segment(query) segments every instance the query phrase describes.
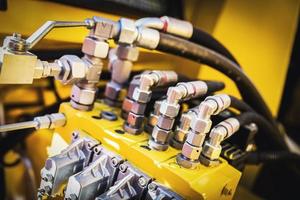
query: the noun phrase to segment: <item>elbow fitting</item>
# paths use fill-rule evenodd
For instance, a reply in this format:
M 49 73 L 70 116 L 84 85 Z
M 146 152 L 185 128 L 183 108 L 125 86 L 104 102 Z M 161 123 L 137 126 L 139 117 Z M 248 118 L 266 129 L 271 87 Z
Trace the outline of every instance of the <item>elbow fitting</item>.
M 184 143 L 186 139 L 188 132 L 190 128 L 191 122 L 194 117 L 196 117 L 196 113 L 194 110 L 190 110 L 189 112 L 182 114 L 182 117 L 181 115 L 179 126 L 177 126 L 173 137 L 171 141 L 171 146 L 177 149 L 182 149 Z
M 169 87 L 167 94 L 167 99 L 162 102 L 160 109 L 160 114 L 157 123 L 152 132 L 152 138 L 148 141 L 151 148 L 162 151 L 166 150 L 168 147 L 167 141 L 174 124 L 175 119 L 178 114 L 180 108 L 179 101 L 182 100 L 186 100 L 205 94 L 207 91 L 207 86 L 205 82 L 199 81 L 195 81 L 191 82 L 183 83 L 179 83 L 174 87 Z
M 124 126 L 124 129 L 128 132 L 134 134 L 140 133 L 142 131 L 142 127 L 144 118 L 144 113 L 146 108 L 146 104 L 150 101 L 152 93 L 151 89 L 155 86 L 164 85 L 168 84 L 174 81 L 177 81 L 177 75 L 175 72 L 171 71 L 152 71 L 146 74 L 142 74 L 140 80 L 140 86 L 135 88 L 133 94 L 133 98 L 134 102 L 132 104 L 130 112 L 129 112 L 127 120 Z
M 240 125 L 239 121 L 235 118 L 229 118 L 224 121 L 220 123 L 213 128 L 210 133 L 209 140 L 205 142 L 200 158 L 201 163 L 207 166 L 213 166 L 219 164 L 219 158 L 222 150 L 221 143 L 223 141 L 231 136 L 240 129 Z
M 125 92 L 124 88 L 124 84 L 128 81 L 134 61 L 137 61 L 139 54 L 138 48 L 134 46 L 126 44 L 119 44 L 115 49 L 111 49 L 109 55 L 109 60 L 108 67 L 111 72 L 111 81 L 106 85 L 105 92 L 105 102 L 110 105 L 115 106 L 115 105 L 119 105 L 122 100 L 123 100 L 125 95 L 123 95 Z
M 206 136 L 210 129 L 212 124 L 211 119 L 211 115 L 216 115 L 225 109 L 230 106 L 230 97 L 225 94 L 217 94 L 219 95 L 210 96 L 205 99 L 198 107 L 198 113 L 196 117 L 192 120 L 190 128 L 191 128 L 186 140 L 183 145 L 181 154 L 178 154 L 177 159 L 177 163 L 184 167 L 189 168 L 195 168 L 199 163 L 199 157 L 202 150 L 202 146 Z
M 160 18 L 143 18 L 136 21 L 135 23 L 137 27 L 145 27 L 154 29 L 169 33 L 175 35 L 185 38 L 191 38 L 193 33 L 193 26 L 190 22 L 166 16 L 164 16 Z

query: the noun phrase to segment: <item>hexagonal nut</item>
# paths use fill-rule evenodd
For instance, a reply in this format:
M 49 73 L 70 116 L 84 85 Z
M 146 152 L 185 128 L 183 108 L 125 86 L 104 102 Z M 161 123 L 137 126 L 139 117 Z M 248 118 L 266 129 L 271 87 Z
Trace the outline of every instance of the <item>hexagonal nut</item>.
M 152 137 L 148 142 L 149 147 L 152 149 L 159 151 L 166 151 L 168 149 L 169 145 L 170 144 L 166 143 L 162 144 L 154 141 Z
M 138 89 L 140 88 L 135 88 L 133 95 L 133 99 L 138 102 L 143 103 L 148 103 L 150 101 L 152 93 L 151 91 L 146 91 Z
M 167 130 L 171 130 L 173 127 L 175 120 L 174 118 L 164 117 L 165 116 L 161 116 L 158 118 L 157 125 L 157 126 L 163 129 Z
M 200 153 L 201 153 L 202 147 L 198 147 L 190 145 L 189 143 L 185 142 L 182 149 L 182 155 L 183 155 L 187 158 L 191 160 L 198 160 Z
M 103 65 L 103 61 L 102 63 L 101 59 L 92 59 L 88 57 L 83 57 L 82 59 L 86 64 L 86 80 L 88 80 L 90 84 L 91 83 L 98 83 L 99 81 L 100 76 L 102 71 Z
M 222 147 L 220 145 L 216 146 L 211 145 L 209 142 L 205 142 L 205 144 L 203 148 L 202 153 L 203 155 L 211 160 L 215 160 L 219 159 L 222 149 Z
M 152 137 L 154 140 L 156 142 L 164 144 L 165 143 L 168 141 L 168 138 L 171 132 L 170 130 L 165 130 L 161 129 L 157 126 L 156 125 L 153 129 L 152 133 Z
M 36 128 L 39 129 L 48 129 L 50 127 L 51 121 L 48 115 L 44 116 L 36 117 L 35 116 L 34 121 L 36 121 L 38 124 Z
M 119 38 L 119 43 L 129 44 L 133 44 L 136 39 L 138 35 L 138 32 L 135 25 L 135 22 L 132 20 L 124 18 L 121 18 L 119 22 L 120 22 L 120 26 L 121 28 Z
M 53 114 L 48 115 L 49 119 L 50 118 L 51 123 L 49 128 L 52 129 L 57 127 L 61 127 L 65 125 L 66 121 L 66 118 L 64 114 L 60 113 L 55 113 Z
M 71 99 L 72 100 L 77 103 L 84 105 L 89 105 L 93 104 L 96 97 L 96 90 L 87 89 L 83 89 L 74 84 L 72 88 L 72 92 Z
M 160 107 L 160 113 L 171 118 L 175 118 L 178 114 L 180 107 L 180 105 L 178 104 L 170 104 L 166 102 L 168 101 L 163 101 Z
M 190 132 L 187 136 L 186 141 L 191 144 L 194 145 L 198 146 L 202 146 L 203 143 L 205 139 L 206 135 L 206 133 L 199 133 L 191 131 Z
M 105 97 L 109 99 L 116 100 L 118 99 L 120 92 L 122 88 L 117 84 L 113 82 L 109 82 L 106 86 L 105 91 Z
M 152 113 L 151 113 L 148 120 L 148 124 L 153 127 L 156 125 L 158 120 L 159 116 Z
M 59 59 L 54 62 L 56 62 L 59 67 L 60 65 L 61 71 L 61 72 L 54 78 L 59 80 L 63 83 L 66 82 L 71 72 L 71 68 L 66 58 L 62 59 L 62 58 Z
M 65 84 L 72 84 L 79 80 L 84 78 L 86 74 L 86 65 L 84 61 L 78 57 L 73 55 L 65 55 L 59 59 L 59 64 L 60 64 L 64 65 L 62 67 L 63 69 L 60 75 L 59 74 L 59 79 Z
M 116 50 L 116 54 L 120 59 L 132 61 L 137 61 L 139 54 L 139 49 L 136 47 L 128 45 L 118 45 L 117 49 Z
M 181 128 L 177 128 L 175 132 L 174 137 L 176 140 L 180 142 L 184 142 L 186 139 L 186 137 L 188 133 L 188 131 L 180 129 Z
M 205 156 L 201 154 L 200 156 L 200 160 L 201 164 L 202 164 L 208 167 L 213 167 L 218 165 L 222 162 L 221 161 L 217 159 L 215 160 L 211 160 Z
M 130 126 L 135 127 L 142 127 L 143 122 L 144 120 L 144 116 L 142 115 L 135 114 L 131 112 L 129 112 L 128 115 L 127 122 Z
M 88 55 L 100 58 L 106 58 L 108 54 L 109 50 L 109 44 L 105 41 L 90 37 L 86 37 L 83 43 L 82 48 L 82 52 Z
M 132 103 L 131 112 L 132 112 L 136 114 L 144 115 L 145 110 L 146 108 L 146 104 L 135 102 Z
M 133 65 L 132 62 L 131 62 L 127 60 L 116 59 L 112 64 L 111 68 L 112 73 L 111 76 L 112 80 L 120 84 L 123 84 L 128 81 L 129 77 L 130 77 L 130 73 Z
M 128 113 L 131 109 L 133 102 L 134 101 L 128 98 L 125 98 L 122 104 L 122 111 L 127 112 Z
M 196 167 L 199 166 L 200 162 L 197 160 L 195 160 L 193 161 L 186 158 L 181 154 L 178 154 L 176 157 L 176 162 L 181 166 L 185 168 L 192 169 L 198 168 Z
M 126 132 L 130 134 L 136 135 L 140 134 L 143 130 L 142 127 L 134 127 L 130 125 L 127 123 L 125 123 L 123 127 Z
M 211 120 L 204 120 L 200 118 L 196 117 L 198 118 L 194 118 L 191 123 L 191 126 L 190 126 L 192 130 L 202 133 L 206 133 L 209 132 L 210 129 L 212 124 Z

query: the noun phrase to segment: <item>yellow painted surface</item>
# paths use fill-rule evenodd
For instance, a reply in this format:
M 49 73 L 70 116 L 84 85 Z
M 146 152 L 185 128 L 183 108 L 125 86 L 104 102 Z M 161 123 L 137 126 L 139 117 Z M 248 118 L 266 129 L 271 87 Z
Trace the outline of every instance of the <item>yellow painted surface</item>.
M 236 187 L 241 175 L 239 171 L 229 165 L 226 161 L 222 159 L 222 164 L 216 167 L 206 167 L 201 165 L 197 169 L 193 170 L 182 168 L 177 165 L 175 161 L 175 156 L 180 152 L 171 147 L 166 151 L 162 152 L 145 149 L 140 145 L 146 145 L 149 138 L 148 134 L 144 132 L 139 135 L 132 135 L 127 133 L 123 134 L 119 134 L 114 130 L 121 129 L 124 121 L 120 118 L 115 121 L 110 121 L 103 119 L 95 119 L 91 116 L 97 116 L 102 111 L 112 111 L 117 114 L 121 113 L 119 109 L 112 109 L 106 105 L 101 103 L 95 103 L 95 107 L 92 111 L 86 112 L 79 111 L 72 108 L 69 103 L 62 104 L 60 108 L 60 112 L 64 113 L 68 121 L 65 127 L 55 129 L 55 132 L 59 133 L 65 140 L 70 141 L 72 132 L 76 130 L 83 131 L 94 138 L 100 141 L 103 146 L 117 153 L 127 160 L 139 169 L 146 173 L 153 178 L 182 195 L 186 199 L 232 199 Z M 233 194 L 226 196 L 220 194 L 225 185 L 233 190 Z
M 262 95 L 269 106 L 274 116 L 276 116 L 279 108 L 281 99 L 290 57 L 296 31 L 299 12 L 300 0 L 290 0 L 286 1 L 278 0 L 253 0 L 249 1 L 233 0 L 228 0 L 224 5 L 213 31 L 213 35 L 223 43 L 234 55 L 243 67 L 244 71 L 251 79 Z M 225 92 L 232 94 L 237 95 L 238 93 L 234 85 L 225 77 L 207 67 L 203 67 L 200 72 L 199 77 L 208 79 L 212 78 L 220 80 L 226 80 L 226 87 Z

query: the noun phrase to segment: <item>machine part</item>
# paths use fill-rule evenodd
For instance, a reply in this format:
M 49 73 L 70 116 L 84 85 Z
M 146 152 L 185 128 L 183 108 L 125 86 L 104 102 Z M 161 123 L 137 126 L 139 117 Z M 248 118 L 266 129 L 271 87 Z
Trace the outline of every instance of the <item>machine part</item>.
M 181 20 L 167 16 L 164 16 L 160 18 L 155 18 L 151 17 L 147 18 L 142 18 L 136 21 L 136 26 L 140 27 L 144 27 L 156 29 L 161 31 L 188 39 L 192 42 L 204 46 L 217 52 L 239 65 L 237 61 L 230 51 L 211 35 L 198 28 L 194 27 L 191 23 L 187 21 Z
M 175 37 L 166 34 L 160 33 L 160 39 L 158 47 L 155 49 L 165 52 L 181 56 L 199 63 L 206 64 L 226 75 L 235 82 L 244 100 L 259 113 L 272 123 L 272 126 L 276 127 L 276 124 L 268 107 L 260 94 L 257 89 L 252 82 L 243 71 L 239 68 L 239 66 L 217 53 L 211 50 L 204 47 L 185 40 L 180 38 Z M 280 148 L 286 148 L 287 145 L 279 144 Z
M 0 127 L 0 133 L 9 131 L 13 131 L 18 130 L 30 128 L 41 129 L 53 129 L 55 128 L 64 126 L 66 123 L 66 118 L 64 114 L 60 113 L 54 113 L 52 114 L 45 115 L 43 116 L 39 116 L 34 118 L 33 121 L 21 122 L 12 124 L 2 125 Z
M 58 28 L 75 27 L 85 27 L 89 29 L 93 28 L 94 24 L 94 21 L 91 19 L 86 19 L 86 20 L 81 22 L 69 21 L 48 21 L 44 24 L 28 38 L 26 40 L 27 45 L 28 43 L 28 48 L 30 49 L 43 38 L 54 28 Z
M 135 61 L 138 59 L 139 52 L 137 47 L 134 46 L 129 44 L 119 44 L 115 49 L 111 49 L 109 55 L 109 62 L 108 67 L 111 72 L 111 79 L 110 83 L 106 85 L 105 93 L 104 93 L 106 98 L 105 102 L 109 105 L 113 106 L 117 106 L 121 104 L 120 102 L 124 99 L 124 94 L 122 97 L 122 91 L 124 87 L 124 84 L 128 81 L 133 63 Z
M 122 118 L 126 120 L 131 109 L 133 101 L 133 95 L 135 88 L 139 86 L 140 84 L 140 78 L 142 74 L 146 74 L 151 72 L 149 71 L 145 71 L 140 74 L 134 76 L 131 81 L 129 85 L 126 98 L 123 101 L 122 108 L 122 112 L 121 114 Z
M 190 125 L 191 130 L 189 132 L 186 140 L 182 148 L 182 152 L 177 155 L 177 163 L 182 166 L 186 168 L 190 168 L 195 169 L 199 164 L 199 157 L 202 150 L 202 146 L 205 139 L 206 135 L 210 130 L 212 124 L 211 119 L 211 115 L 216 115 L 230 106 L 231 100 L 229 96 L 225 94 L 217 94 L 219 95 L 210 96 L 205 99 L 198 107 L 198 112 L 196 117 L 192 119 L 191 126 Z
M 33 81 L 34 73 L 37 62 L 37 58 L 38 57 L 27 51 L 27 45 L 24 39 L 22 39 L 20 35 L 16 34 L 12 36 L 6 37 L 4 41 L 3 46 L 0 50 L 0 84 L 31 84 Z
M 125 199 L 123 200 L 132 199 L 141 200 L 145 198 L 146 193 L 148 184 L 152 180 L 147 175 L 138 170 L 130 164 L 126 162 L 121 164 L 120 163 L 119 170 L 120 170 L 116 181 L 114 185 L 110 187 L 108 191 L 96 198 L 98 200 L 119 199 Z
M 178 78 L 177 74 L 173 71 L 152 71 L 146 74 L 142 74 L 140 77 L 140 85 L 134 89 L 133 95 L 133 99 L 134 101 L 131 105 L 131 109 L 129 113 L 125 125 L 124 123 L 124 128 L 128 133 L 133 134 L 137 134 L 141 133 L 143 129 L 144 113 L 146 108 L 146 104 L 150 101 L 152 93 L 152 90 L 154 87 L 161 86 L 176 82 Z
M 152 133 L 153 129 L 157 123 L 159 117 L 160 111 L 160 107 L 163 100 L 157 100 L 154 105 L 154 109 L 152 113 L 151 111 L 149 118 L 148 116 L 147 124 L 145 126 L 145 131 L 148 133 Z
M 222 149 L 221 142 L 228 138 L 233 134 L 238 131 L 240 127 L 240 123 L 239 122 L 236 118 L 232 117 L 233 118 L 229 118 L 222 122 L 216 125 L 211 131 L 209 136 L 209 140 L 205 142 L 200 157 L 200 162 L 205 165 L 208 166 L 214 166 L 220 163 L 219 162 L 218 158 L 219 159 Z
M 77 109 L 87 111 L 92 109 L 93 107 L 94 102 L 96 98 L 97 89 L 96 84 L 91 83 L 91 84 L 86 83 L 80 84 L 82 83 L 77 83 L 72 86 L 71 97 L 71 101 L 70 101 L 72 106 Z
M 207 93 L 208 88 L 206 83 L 202 81 L 195 81 L 191 82 L 183 83 L 179 83 L 174 87 L 169 87 L 167 94 L 167 99 L 162 102 L 160 108 L 160 114 L 156 125 L 153 129 L 151 138 L 149 142 L 150 147 L 156 150 L 163 151 L 167 150 L 168 146 L 168 141 L 175 119 L 178 114 L 180 107 L 179 101 L 184 101 L 203 95 Z
M 179 195 L 162 185 L 156 182 L 151 182 L 148 186 L 148 191 L 145 199 L 148 200 L 155 200 L 159 199 L 168 200 L 183 200 L 183 198 L 179 196 Z
M 182 149 L 183 145 L 185 141 L 190 128 L 191 123 L 193 118 L 196 117 L 197 113 L 195 108 L 194 110 L 190 110 L 189 112 L 185 113 L 182 114 L 180 120 L 179 125 L 177 126 L 173 136 L 170 142 L 171 146 L 177 149 Z
M 55 130 L 65 141 L 69 140 L 70 131 L 75 127 L 81 130 L 84 130 L 87 136 L 101 142 L 101 146 L 114 152 L 124 158 L 136 168 L 147 174 L 150 177 L 154 179 L 159 183 L 171 189 L 185 199 L 204 199 L 202 198 L 216 199 L 220 199 L 220 192 L 227 183 L 232 187 L 232 195 L 228 195 L 225 199 L 232 199 L 238 182 L 241 175 L 239 171 L 227 163 L 227 161 L 220 157 L 222 163 L 214 168 L 210 168 L 201 166 L 194 170 L 189 170 L 179 166 L 176 162 L 176 155 L 181 152 L 171 147 L 167 151 L 161 152 L 153 151 L 148 147 L 147 142 L 149 135 L 144 133 L 137 135 L 131 135 L 127 133 L 117 133 L 121 128 L 124 121 L 120 117 L 115 121 L 94 119 L 93 116 L 97 115 L 104 110 L 110 110 L 112 109 L 101 101 L 96 101 L 93 110 L 89 112 L 85 112 L 75 109 L 68 103 L 62 103 L 59 110 L 65 114 L 68 121 L 64 128 L 60 128 Z M 121 109 L 114 108 L 114 113 L 120 114 Z M 202 180 L 206 180 L 204 184 Z
M 59 154 L 51 157 L 46 160 L 45 167 L 41 171 L 41 179 L 40 187 L 38 190 L 38 198 L 40 199 L 44 196 L 54 196 L 60 194 L 62 191 L 63 184 L 67 181 L 70 176 L 77 173 L 82 170 L 86 166 L 87 166 L 92 158 L 93 154 L 93 149 L 98 143 L 97 141 L 87 138 L 73 138 L 73 143 L 70 145 Z
M 70 200 L 74 199 L 79 200 L 90 200 L 94 199 L 99 195 L 103 193 L 109 189 L 114 183 L 117 177 L 119 170 L 119 166 L 123 161 L 119 156 L 113 153 L 98 145 L 93 148 L 93 161 L 85 168 L 80 172 L 70 177 L 68 181 L 65 193 L 65 199 Z
M 144 27 L 151 28 L 159 30 L 175 35 L 186 38 L 188 39 L 192 37 L 193 31 L 193 26 L 190 22 L 166 16 L 164 16 L 160 18 L 144 18 L 140 19 L 135 22 L 136 26 L 140 27 Z

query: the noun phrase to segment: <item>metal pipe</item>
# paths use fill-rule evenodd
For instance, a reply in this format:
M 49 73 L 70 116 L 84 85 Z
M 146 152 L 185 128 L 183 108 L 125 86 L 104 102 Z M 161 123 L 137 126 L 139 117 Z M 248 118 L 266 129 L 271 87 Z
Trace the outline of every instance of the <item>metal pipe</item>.
M 27 47 L 30 49 L 43 38 L 54 28 L 76 27 L 86 27 L 91 28 L 92 25 L 91 20 L 92 19 L 88 19 L 84 21 L 79 22 L 81 21 L 75 22 L 77 21 L 48 21 L 45 23 L 28 38 L 27 37 L 26 42 L 29 46 Z
M 38 126 L 38 122 L 36 121 L 26 121 L 28 122 L 12 123 L 14 124 L 1 125 L 0 128 L 0 133 L 2 132 L 13 131 L 22 129 L 35 128 Z

